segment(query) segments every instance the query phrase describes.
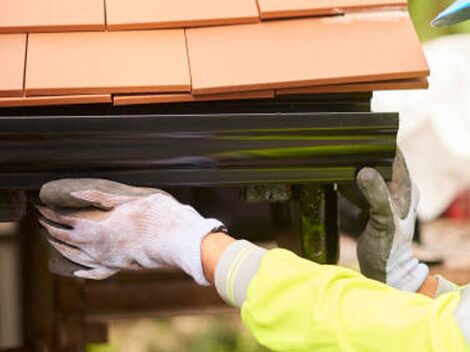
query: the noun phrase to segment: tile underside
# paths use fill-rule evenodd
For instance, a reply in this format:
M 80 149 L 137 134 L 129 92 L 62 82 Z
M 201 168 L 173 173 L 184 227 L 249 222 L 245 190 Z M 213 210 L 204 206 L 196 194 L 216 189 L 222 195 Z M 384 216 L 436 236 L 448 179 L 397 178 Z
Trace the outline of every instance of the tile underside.
M 426 78 L 418 78 L 416 79 L 394 80 L 388 81 L 365 83 L 337 84 L 321 86 L 316 86 L 280 89 L 276 90 L 276 95 L 293 94 L 306 94 L 329 93 L 365 92 L 384 90 L 397 90 L 420 89 L 424 89 L 428 88 L 428 82 Z
M 25 32 L 30 32 L 67 31 L 78 30 L 82 31 L 89 30 L 100 30 L 105 28 L 104 13 L 104 4 L 102 0 L 3 0 L 0 3 L 0 33 Z
M 101 95 L 81 95 L 59 96 L 49 96 L 27 97 L 20 97 L 0 98 L 0 107 L 13 107 L 36 106 L 68 105 L 85 104 L 107 103 L 111 103 L 112 101 L 111 95 L 107 94 Z
M 192 79 L 193 94 L 209 94 L 250 90 L 257 90 L 368 81 L 415 78 L 427 76 L 429 70 L 411 21 L 407 15 L 398 13 L 386 18 L 348 15 L 344 16 L 265 22 L 257 24 L 201 28 L 193 28 L 186 31 Z
M 8 34 L 4 35 L 0 35 L 0 96 L 23 96 L 23 91 L 24 67 L 25 66 L 26 34 Z
M 131 2 L 128 0 L 106 0 L 107 28 L 111 30 L 136 29 L 163 28 L 177 28 L 186 27 L 258 22 L 259 18 L 256 2 L 256 0 L 202 0 L 198 1 L 190 0 L 134 0 Z
M 190 92 L 190 79 L 184 32 L 182 29 L 169 30 L 104 32 L 63 33 L 31 34 L 29 38 L 27 70 L 25 87 L 27 95 L 99 94 L 106 93 L 176 92 Z
M 190 94 L 159 94 L 137 95 L 115 95 L 113 98 L 113 105 L 130 105 L 141 104 L 164 103 L 213 101 L 234 100 L 255 99 L 270 98 L 274 97 L 274 90 L 269 90 L 267 91 L 252 92 L 230 93 L 223 94 L 203 95 L 197 96 Z
M 317 0 L 313 1 L 309 0 L 257 0 L 261 18 L 266 19 L 319 15 L 327 15 L 345 13 L 349 11 L 386 8 L 407 8 L 407 0 Z

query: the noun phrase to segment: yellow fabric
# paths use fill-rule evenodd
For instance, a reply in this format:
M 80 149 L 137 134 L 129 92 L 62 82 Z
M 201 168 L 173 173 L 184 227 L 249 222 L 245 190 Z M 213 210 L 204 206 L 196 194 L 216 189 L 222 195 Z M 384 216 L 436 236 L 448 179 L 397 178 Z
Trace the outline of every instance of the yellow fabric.
M 367 279 L 355 271 L 336 266 L 319 265 L 303 259 L 288 251 L 274 248 L 263 257 L 259 270 L 248 287 L 247 298 L 242 307 L 242 319 L 261 344 L 274 351 L 359 351 L 363 352 L 370 351 L 404 352 L 409 351 L 448 351 L 457 352 L 470 350 L 454 318 L 453 313 L 460 299 L 460 292 L 454 292 L 443 295 L 435 300 L 419 294 L 402 292 L 381 283 Z

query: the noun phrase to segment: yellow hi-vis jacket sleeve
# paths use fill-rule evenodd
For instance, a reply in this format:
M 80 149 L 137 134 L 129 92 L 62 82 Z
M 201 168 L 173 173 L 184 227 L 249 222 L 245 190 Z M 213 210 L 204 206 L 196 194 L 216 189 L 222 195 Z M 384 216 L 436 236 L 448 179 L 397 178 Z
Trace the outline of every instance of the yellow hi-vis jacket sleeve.
M 420 294 L 402 292 L 376 281 L 370 280 L 355 271 L 337 266 L 320 265 L 301 258 L 291 252 L 281 249 L 265 251 L 245 241 L 237 241 L 224 254 L 216 270 L 216 288 L 223 298 L 235 305 L 241 305 L 241 315 L 244 323 L 261 344 L 274 351 L 330 351 L 381 351 L 394 352 L 415 351 L 419 352 L 434 351 L 470 351 L 470 348 L 454 315 L 461 298 L 461 292 L 457 290 L 432 299 Z

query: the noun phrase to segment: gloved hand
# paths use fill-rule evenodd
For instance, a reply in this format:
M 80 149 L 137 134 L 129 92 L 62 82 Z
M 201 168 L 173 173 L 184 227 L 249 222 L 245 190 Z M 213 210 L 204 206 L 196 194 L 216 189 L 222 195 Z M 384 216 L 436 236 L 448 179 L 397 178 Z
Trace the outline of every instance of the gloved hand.
M 370 206 L 370 217 L 365 230 L 358 241 L 357 253 L 362 273 L 367 277 L 386 283 L 391 286 L 404 291 L 416 292 L 422 285 L 428 274 L 429 270 L 426 265 L 419 263 L 418 259 L 413 255 L 411 245 L 414 233 L 416 217 L 416 210 L 419 198 L 418 191 L 410 179 L 403 155 L 398 150 L 393 167 L 393 177 L 391 183 L 387 186 L 383 178 L 374 168 L 364 168 L 357 174 L 357 184 Z
M 158 268 L 167 265 L 177 266 L 193 277 L 198 284 L 205 285 L 209 284 L 204 275 L 201 260 L 201 242 L 206 235 L 223 227 L 222 223 L 215 219 L 206 219 L 190 206 L 182 204 L 166 192 L 157 189 L 132 187 L 107 180 L 91 179 L 63 179 L 45 184 L 40 190 L 40 199 L 48 207 L 37 207 L 42 216 L 40 222 L 50 234 L 48 242 L 68 259 L 91 269 L 73 272 L 76 277 L 95 279 L 104 279 L 123 269 Z

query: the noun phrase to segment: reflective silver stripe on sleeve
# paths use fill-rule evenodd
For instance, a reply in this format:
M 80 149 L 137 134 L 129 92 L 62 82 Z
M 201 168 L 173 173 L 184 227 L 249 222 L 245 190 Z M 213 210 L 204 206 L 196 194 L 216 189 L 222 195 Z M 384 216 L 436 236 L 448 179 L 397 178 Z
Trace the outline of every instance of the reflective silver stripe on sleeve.
M 458 290 L 459 288 L 458 286 L 446 279 L 440 275 L 436 275 L 436 279 L 438 280 L 438 285 L 437 290 L 435 296 L 436 298 L 446 293 L 452 292 Z
M 455 317 L 470 347 L 470 286 L 467 286 L 462 292 L 461 300 L 455 312 Z
M 264 249 L 244 240 L 240 240 L 233 243 L 225 250 L 216 267 L 215 278 L 215 286 L 220 296 L 228 303 L 235 306 L 241 307 L 246 298 L 246 293 L 249 285 L 252 279 L 257 272 L 259 268 L 262 258 L 267 251 Z

